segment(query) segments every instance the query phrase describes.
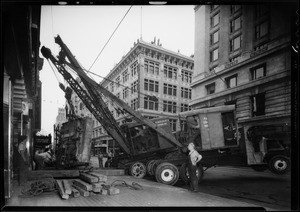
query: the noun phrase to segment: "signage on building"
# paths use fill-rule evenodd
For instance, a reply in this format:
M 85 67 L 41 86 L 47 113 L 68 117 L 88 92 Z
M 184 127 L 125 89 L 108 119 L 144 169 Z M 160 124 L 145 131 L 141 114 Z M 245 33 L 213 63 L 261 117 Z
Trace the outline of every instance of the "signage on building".
M 51 144 L 51 135 L 45 136 L 40 136 L 34 135 L 34 146 L 46 146 Z

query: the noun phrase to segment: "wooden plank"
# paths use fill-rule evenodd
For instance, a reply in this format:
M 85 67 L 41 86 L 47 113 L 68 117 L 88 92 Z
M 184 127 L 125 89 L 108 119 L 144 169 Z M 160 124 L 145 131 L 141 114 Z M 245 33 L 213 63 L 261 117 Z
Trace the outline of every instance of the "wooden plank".
M 112 187 L 108 189 L 108 194 L 111 195 L 119 194 L 120 192 L 120 190 L 118 188 Z
M 87 191 L 91 191 L 92 189 L 92 185 L 83 181 L 79 179 L 75 179 L 77 180 L 74 180 L 73 184 Z
M 64 190 L 65 193 L 70 195 L 72 192 L 71 186 L 69 181 L 65 179 L 63 180 L 62 181 L 62 182 Z
M 101 194 L 103 195 L 107 195 L 108 194 L 108 190 L 103 188 L 101 190 Z
M 90 192 L 83 189 L 74 184 L 73 187 L 77 190 L 79 191 L 77 192 L 81 193 L 79 194 L 85 197 L 90 196 Z
M 75 197 L 75 198 L 80 196 L 80 194 L 78 190 L 75 188 L 73 187 L 71 188 L 72 192 L 72 196 Z
M 92 188 L 102 188 L 102 185 L 104 185 L 104 182 L 100 182 L 98 183 L 92 183 L 90 184 L 94 187 Z
M 58 189 L 58 191 L 62 199 L 69 199 L 69 195 L 64 192 L 63 183 L 62 185 L 62 180 L 56 180 L 57 185 Z
M 99 182 L 99 178 L 95 176 L 91 175 L 87 173 L 80 173 L 80 179 L 84 180 L 86 182 L 91 183 L 95 183 Z
M 98 177 L 99 181 L 97 182 L 106 182 L 107 180 L 107 176 L 96 172 L 90 172 L 89 174 L 93 176 Z

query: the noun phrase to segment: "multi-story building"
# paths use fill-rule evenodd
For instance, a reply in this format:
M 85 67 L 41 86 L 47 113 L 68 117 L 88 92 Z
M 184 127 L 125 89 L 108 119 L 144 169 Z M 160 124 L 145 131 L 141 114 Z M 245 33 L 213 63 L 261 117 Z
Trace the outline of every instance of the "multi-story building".
M 14 177 L 19 176 L 19 183 L 24 183 L 26 178 L 25 174 L 29 171 L 29 167 L 18 160 L 18 152 L 16 147 L 18 143 L 18 135 L 26 135 L 26 152 L 32 159 L 34 142 L 33 136 L 36 132 L 41 130 L 41 92 L 42 84 L 40 80 L 39 73 L 43 65 L 43 59 L 39 56 L 40 38 L 40 24 L 41 6 L 35 5 L 26 5 L 7 2 L 3 2 L 1 6 L 1 18 L 4 24 L 1 24 L 3 61 L 2 77 L 3 81 L 2 89 L 3 93 L 3 116 L 2 120 L 3 126 L 2 140 L 3 146 L 3 165 L 5 185 L 3 191 L 3 196 L 6 200 L 11 197 L 13 185 L 12 181 Z M 29 159 L 30 168 L 33 168 L 33 161 Z
M 236 118 L 240 126 L 244 127 L 244 132 L 247 136 L 248 129 L 254 125 L 267 125 L 269 124 L 286 126 L 290 125 L 291 111 L 291 32 L 290 7 L 282 5 L 278 6 L 269 4 L 259 5 L 204 5 L 195 7 L 195 65 L 193 81 L 191 85 L 192 89 L 192 99 L 190 105 L 193 108 L 199 108 L 217 106 L 228 104 L 235 104 L 236 108 Z M 248 155 L 250 165 L 257 158 Z M 245 137 L 245 142 L 250 142 L 246 136 Z
M 190 86 L 192 78 L 194 66 L 194 62 L 192 57 L 185 56 L 177 52 L 173 52 L 163 48 L 159 41 L 148 43 L 141 40 L 137 40 L 133 47 L 110 72 L 100 84 L 125 102 L 135 110 L 140 112 L 144 116 L 148 118 L 165 117 L 169 118 L 172 131 L 180 130 L 178 113 L 189 110 L 189 103 L 192 97 L 192 92 Z M 93 116 L 94 122 L 93 142 L 96 151 L 93 153 L 97 154 L 101 151 L 107 152 L 108 148 L 113 149 L 118 146 L 106 132 L 99 122 Z M 104 97 L 104 100 L 107 104 L 109 109 L 119 124 L 126 122 L 130 117 L 120 107 L 110 100 Z M 80 113 L 76 108 L 81 111 L 84 106 L 80 108 L 81 101 L 77 103 L 73 98 L 76 114 Z M 88 112 L 83 112 L 87 115 L 91 114 Z

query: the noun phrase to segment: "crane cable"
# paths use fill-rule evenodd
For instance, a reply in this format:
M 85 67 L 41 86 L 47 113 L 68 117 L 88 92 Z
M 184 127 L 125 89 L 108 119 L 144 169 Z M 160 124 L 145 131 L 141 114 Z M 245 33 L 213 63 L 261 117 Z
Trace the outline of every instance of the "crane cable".
M 132 4 L 125 14 L 115 29 L 111 35 L 108 40 L 105 44 L 101 51 L 100 52 L 97 56 L 96 58 L 88 70 L 90 70 L 93 66 L 101 54 L 108 43 L 118 28 L 128 13 L 132 7 Z

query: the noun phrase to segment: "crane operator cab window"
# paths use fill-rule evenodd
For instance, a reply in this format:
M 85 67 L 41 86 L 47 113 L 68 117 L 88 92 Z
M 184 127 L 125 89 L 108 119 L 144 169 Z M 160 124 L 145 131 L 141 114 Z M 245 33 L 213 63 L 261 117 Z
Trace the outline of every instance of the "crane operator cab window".
M 157 134 L 150 128 L 146 126 L 140 125 L 142 126 L 137 126 L 130 129 L 130 132 L 132 140 L 132 145 L 135 153 L 137 154 L 141 154 L 147 152 L 156 150 L 159 148 L 159 144 Z

